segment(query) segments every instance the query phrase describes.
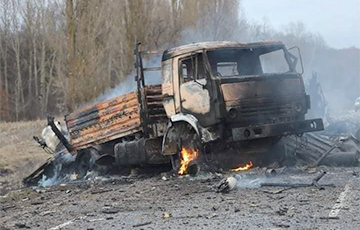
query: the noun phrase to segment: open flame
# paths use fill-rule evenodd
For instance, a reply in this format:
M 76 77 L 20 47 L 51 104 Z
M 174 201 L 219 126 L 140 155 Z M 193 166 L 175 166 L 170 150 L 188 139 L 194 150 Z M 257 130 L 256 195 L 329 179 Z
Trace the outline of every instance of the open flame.
M 234 169 L 231 169 L 231 171 L 236 171 L 234 172 L 240 171 L 244 171 L 249 169 L 253 167 L 253 162 L 250 160 L 251 161 L 244 166 L 239 167 Z
M 198 156 L 199 152 L 198 150 L 189 150 L 184 147 L 182 147 L 180 155 L 180 169 L 178 170 L 178 174 L 181 175 L 185 175 L 187 172 L 188 167 L 191 161 L 195 160 Z

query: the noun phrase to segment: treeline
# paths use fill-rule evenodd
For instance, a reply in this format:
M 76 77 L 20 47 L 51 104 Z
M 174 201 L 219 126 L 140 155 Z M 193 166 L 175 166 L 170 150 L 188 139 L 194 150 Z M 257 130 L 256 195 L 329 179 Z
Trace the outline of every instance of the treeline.
M 359 78 L 359 70 L 356 64 L 360 61 L 359 49 L 337 50 L 327 47 L 321 37 L 307 32 L 301 23 L 290 25 L 281 32 L 271 29 L 268 23 L 254 24 L 247 22 L 239 0 L 112 0 L 104 1 L 68 0 L 0 0 L 0 120 L 13 121 L 43 117 L 47 114 L 56 114 L 68 112 L 95 98 L 104 91 L 117 85 L 133 70 L 134 59 L 133 55 L 134 45 L 138 42 L 142 42 L 142 49 L 157 50 L 191 42 L 210 40 L 231 40 L 241 42 L 270 39 L 282 40 L 289 46 L 297 45 L 301 48 L 305 65 L 306 76 L 314 70 L 319 72 L 319 78 L 328 80 L 346 77 L 353 80 Z M 340 89 L 346 85 L 348 92 L 344 92 L 349 100 L 356 94 L 354 86 L 343 81 L 335 85 Z M 330 56 L 339 62 L 328 66 L 324 59 Z M 331 69 L 338 66 L 342 67 L 335 72 Z M 344 58 L 337 60 L 339 53 Z

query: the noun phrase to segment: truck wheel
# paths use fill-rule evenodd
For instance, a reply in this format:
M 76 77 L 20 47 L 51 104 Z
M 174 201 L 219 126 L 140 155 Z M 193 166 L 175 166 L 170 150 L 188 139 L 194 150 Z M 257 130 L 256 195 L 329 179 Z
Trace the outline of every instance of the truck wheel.
M 181 159 L 181 152 L 183 148 L 185 148 L 190 151 L 197 151 L 197 157 L 189 163 L 188 167 L 185 173 L 186 174 L 195 175 L 198 171 L 199 170 L 198 163 L 199 160 L 203 151 L 203 147 L 202 145 L 199 137 L 195 131 L 191 129 L 181 135 L 181 136 L 178 141 L 178 154 L 174 155 L 171 156 L 171 161 L 173 169 L 179 172 L 181 165 L 180 163 Z
M 75 171 L 78 176 L 79 179 L 84 178 L 88 172 L 92 171 L 95 167 L 95 162 L 96 160 L 100 155 L 97 150 L 92 148 L 87 148 L 89 149 L 80 150 L 77 155 L 75 162 Z

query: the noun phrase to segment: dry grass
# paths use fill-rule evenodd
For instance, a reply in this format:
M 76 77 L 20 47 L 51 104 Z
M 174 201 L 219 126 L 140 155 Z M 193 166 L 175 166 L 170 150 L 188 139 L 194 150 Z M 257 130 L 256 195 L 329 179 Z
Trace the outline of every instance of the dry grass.
M 40 120 L 36 121 L 7 123 L 0 123 L 0 191 L 8 188 L 20 186 L 23 178 L 31 173 L 32 171 L 45 162 L 45 160 L 50 156 L 44 152 L 32 138 L 35 135 L 40 136 L 42 129 L 46 126 L 47 122 L 44 120 Z

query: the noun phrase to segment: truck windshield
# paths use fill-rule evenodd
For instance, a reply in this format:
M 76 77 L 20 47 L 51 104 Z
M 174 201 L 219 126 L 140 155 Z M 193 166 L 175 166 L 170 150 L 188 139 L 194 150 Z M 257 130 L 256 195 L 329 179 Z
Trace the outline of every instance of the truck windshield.
M 259 75 L 273 73 L 284 73 L 290 71 L 289 65 L 286 60 L 284 55 L 284 51 L 282 47 L 270 48 L 266 48 L 262 47 L 257 49 L 224 49 L 220 50 L 208 51 L 207 54 L 210 64 L 213 75 L 219 77 L 228 77 L 248 75 Z

